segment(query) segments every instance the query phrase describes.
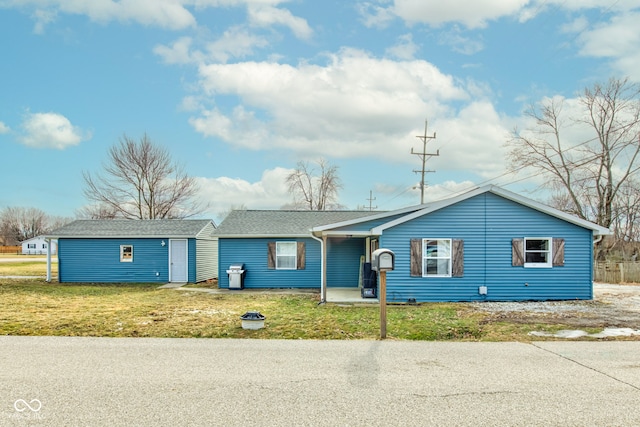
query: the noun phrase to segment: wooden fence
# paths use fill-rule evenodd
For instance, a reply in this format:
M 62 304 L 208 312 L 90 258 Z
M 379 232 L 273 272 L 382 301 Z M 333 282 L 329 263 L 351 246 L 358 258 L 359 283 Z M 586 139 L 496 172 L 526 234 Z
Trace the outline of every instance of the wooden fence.
M 22 247 L 20 246 L 0 246 L 0 254 L 22 254 Z
M 640 283 L 640 262 L 634 262 L 630 261 L 618 262 L 607 261 L 605 262 L 596 262 L 594 265 L 594 281 L 602 283 Z

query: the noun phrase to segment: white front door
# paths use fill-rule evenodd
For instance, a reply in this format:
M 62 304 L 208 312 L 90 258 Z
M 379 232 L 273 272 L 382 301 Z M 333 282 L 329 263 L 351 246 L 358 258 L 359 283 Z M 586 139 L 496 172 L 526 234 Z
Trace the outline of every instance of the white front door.
M 170 264 L 169 273 L 169 282 L 188 282 L 188 272 L 187 265 L 188 267 L 187 240 L 185 239 L 169 239 L 169 260 Z

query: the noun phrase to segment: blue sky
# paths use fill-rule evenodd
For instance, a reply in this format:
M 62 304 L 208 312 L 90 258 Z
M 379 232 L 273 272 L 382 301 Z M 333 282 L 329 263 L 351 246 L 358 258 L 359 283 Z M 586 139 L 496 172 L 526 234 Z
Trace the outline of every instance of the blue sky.
M 488 0 L 439 2 L 419 0 L 321 1 L 239 0 L 0 0 L 0 148 L 4 181 L 0 195 L 0 209 L 9 206 L 38 207 L 50 215 L 71 216 L 84 205 L 82 171 L 100 172 L 108 150 L 124 134 L 137 139 L 146 132 L 153 141 L 164 146 L 200 184 L 200 198 L 211 207 L 201 216 L 216 219 L 232 206 L 275 210 L 292 200 L 283 181 L 298 161 L 323 158 L 338 167 L 343 184 L 339 202 L 351 210 L 366 204 L 371 190 L 376 207 L 387 210 L 419 203 L 418 157 L 410 154 L 411 147 L 420 151 L 425 118 L 437 138 L 429 142 L 427 151 L 441 153 L 427 162 L 427 200 L 446 197 L 480 184 L 493 183 L 527 195 L 539 186 L 539 177 L 509 171 L 504 148 L 512 128 L 530 125 L 522 110 L 546 97 L 564 97 L 570 110 L 583 88 L 615 76 L 640 81 L 640 0 Z

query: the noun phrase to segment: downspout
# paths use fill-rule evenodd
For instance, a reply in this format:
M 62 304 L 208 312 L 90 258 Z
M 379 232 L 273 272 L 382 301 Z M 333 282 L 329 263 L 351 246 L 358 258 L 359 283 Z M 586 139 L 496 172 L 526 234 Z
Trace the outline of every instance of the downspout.
M 592 285 L 595 278 L 595 271 L 596 261 L 595 259 L 596 255 L 595 250 L 595 246 L 602 240 L 604 236 L 601 234 L 597 236 L 597 238 L 593 240 L 592 246 L 591 275 L 591 279 Z M 591 289 L 591 299 L 593 299 L 593 284 L 590 289 Z
M 325 269 L 325 243 L 324 239 L 325 238 L 321 239 L 315 236 L 312 231 L 311 237 L 319 242 L 321 247 L 321 286 L 320 284 L 321 291 L 320 300 L 320 304 L 326 303 L 326 292 Z
M 592 254 L 594 264 L 595 262 L 595 258 L 597 254 L 595 252 L 595 246 L 602 240 L 604 236 L 601 234 L 599 234 L 596 239 L 593 240 L 592 245 Z
M 603 235 L 601 234 L 597 236 L 597 237 L 593 242 L 594 247 L 597 244 L 603 239 Z

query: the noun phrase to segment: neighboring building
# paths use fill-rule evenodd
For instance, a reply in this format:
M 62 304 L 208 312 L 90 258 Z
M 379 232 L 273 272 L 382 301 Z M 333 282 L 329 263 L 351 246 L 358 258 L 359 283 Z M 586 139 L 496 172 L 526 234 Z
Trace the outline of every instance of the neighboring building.
M 245 271 L 244 284 L 245 288 L 321 288 L 323 300 L 333 288 L 357 288 L 362 285 L 363 267 L 368 263 L 374 250 L 383 247 L 395 252 L 395 270 L 386 274 L 387 302 L 424 301 L 497 301 L 592 299 L 592 271 L 594 239 L 611 233 L 607 229 L 495 186 L 486 186 L 453 198 L 394 211 L 381 213 L 342 211 L 233 211 L 220 225 L 215 234 L 219 239 L 219 263 L 221 271 L 236 263 L 243 263 Z M 230 286 L 226 273 L 219 276 L 219 286 L 223 288 Z
M 217 277 L 217 240 L 213 235 L 215 224 L 210 220 L 77 220 L 50 233 L 47 239 L 58 239 L 58 282 L 200 282 Z
M 44 236 L 38 236 L 21 242 L 22 248 L 22 254 L 29 255 L 42 255 L 47 254 L 49 242 L 46 241 Z M 51 254 L 54 255 L 57 253 L 57 244 L 55 241 L 51 241 Z

